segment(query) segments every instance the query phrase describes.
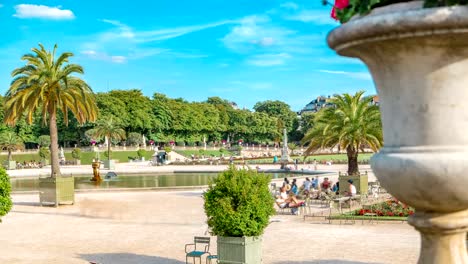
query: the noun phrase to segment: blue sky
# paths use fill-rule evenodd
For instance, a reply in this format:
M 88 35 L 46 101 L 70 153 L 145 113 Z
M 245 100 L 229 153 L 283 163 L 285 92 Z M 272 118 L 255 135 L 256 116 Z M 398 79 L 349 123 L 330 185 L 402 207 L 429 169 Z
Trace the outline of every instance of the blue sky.
M 126 1 L 93 0 L 31 1 L 0 0 L 0 87 L 0 93 L 5 94 L 11 80 L 10 74 L 13 69 L 22 65 L 20 57 L 40 42 L 51 49 L 56 42 L 61 52 L 70 51 L 76 55 L 71 61 L 80 64 L 85 68 L 84 78 L 96 92 L 118 89 L 141 89 L 145 95 L 151 96 L 156 92 L 175 98 L 181 97 L 189 101 L 202 101 L 211 96 L 217 96 L 234 101 L 241 107 L 252 108 L 256 102 L 267 100 L 281 100 L 291 105 L 293 110 L 299 110 L 317 96 L 361 90 L 376 93 L 366 66 L 357 60 L 340 57 L 326 45 L 326 34 L 339 24 L 329 17 L 330 7 L 323 7 L 320 0 L 292 1 L 259 0 L 255 1 L 240 0 L 236 1 L 205 0 L 201 1 L 186 0 L 172 1 L 167 0 L 145 1 L 140 0 Z

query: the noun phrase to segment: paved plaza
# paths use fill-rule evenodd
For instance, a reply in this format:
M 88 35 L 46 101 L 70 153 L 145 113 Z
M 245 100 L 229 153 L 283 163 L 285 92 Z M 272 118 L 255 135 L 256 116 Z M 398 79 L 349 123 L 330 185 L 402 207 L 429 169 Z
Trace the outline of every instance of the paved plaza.
M 165 192 L 157 191 L 81 193 L 77 193 L 75 206 L 39 207 L 37 194 L 13 194 L 14 207 L 0 225 L 0 263 L 53 263 L 68 264 L 93 262 L 107 264 L 185 263 L 184 245 L 192 240 L 194 235 L 205 235 L 207 231 L 203 209 L 202 190 Z M 370 263 L 415 263 L 418 255 L 420 239 L 418 233 L 406 223 L 374 224 L 362 224 L 358 221 L 355 225 L 322 224 L 309 220 L 304 222 L 302 216 L 284 215 L 275 215 L 265 233 L 263 248 L 264 263 L 280 264 L 293 263 L 302 264 L 329 263 L 349 264 Z M 216 252 L 215 236 L 211 252 Z

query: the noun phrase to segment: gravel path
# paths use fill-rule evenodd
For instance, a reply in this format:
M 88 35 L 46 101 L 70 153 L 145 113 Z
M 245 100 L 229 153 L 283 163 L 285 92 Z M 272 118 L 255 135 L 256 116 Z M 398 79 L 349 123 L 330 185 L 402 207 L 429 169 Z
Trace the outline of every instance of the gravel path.
M 38 195 L 13 195 L 15 205 L 0 225 L 0 263 L 48 263 L 67 264 L 95 262 L 105 264 L 185 263 L 184 245 L 191 242 L 194 235 L 204 235 L 207 230 L 201 195 L 201 191 L 175 192 L 130 192 L 82 193 L 77 194 L 77 203 L 73 206 L 61 206 L 57 208 L 38 206 Z M 357 223 L 353 225 L 321 224 L 308 220 L 304 222 L 302 217 L 289 215 L 275 215 L 265 233 L 263 248 L 264 263 L 281 264 L 291 263 L 296 264 L 334 263 L 345 264 L 376 263 L 416 263 L 419 248 L 419 235 L 414 229 L 406 224 L 365 224 Z M 216 252 L 214 244 L 211 252 Z

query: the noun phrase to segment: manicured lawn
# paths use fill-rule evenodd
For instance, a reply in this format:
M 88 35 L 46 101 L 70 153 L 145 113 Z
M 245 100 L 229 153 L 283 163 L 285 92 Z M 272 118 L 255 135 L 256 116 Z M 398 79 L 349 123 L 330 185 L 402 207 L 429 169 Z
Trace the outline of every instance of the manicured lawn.
M 306 163 L 311 163 L 315 158 L 318 162 L 322 162 L 331 161 L 334 163 L 347 163 L 347 155 L 345 154 L 327 154 L 325 155 L 318 155 L 308 156 L 306 159 Z M 257 159 L 249 159 L 247 163 L 253 164 L 272 163 L 273 159 L 274 158 L 259 158 Z M 361 153 L 363 154 L 359 154 L 358 159 L 359 162 L 363 162 L 367 163 L 370 159 L 372 157 L 373 153 Z M 292 160 L 299 159 L 301 163 L 302 161 L 303 163 L 304 156 L 291 156 Z M 278 156 L 278 159 L 282 158 Z
M 176 152 L 190 159 L 192 154 L 195 155 L 201 156 L 202 155 L 199 150 L 177 150 Z M 222 153 L 217 150 L 204 150 L 203 155 L 205 155 L 205 157 L 216 156 L 216 157 L 220 157 Z M 231 155 L 232 155 L 232 153 L 228 151 L 227 151 L 223 153 L 227 157 Z
M 120 162 L 127 162 L 129 161 L 128 157 L 137 157 L 137 151 L 113 151 L 111 154 L 111 158 Z M 41 159 L 37 153 L 26 153 L 24 154 L 13 154 L 12 159 L 18 162 L 22 162 L 24 161 L 28 162 L 33 160 L 39 162 Z M 81 152 L 81 164 L 85 165 L 90 164 L 95 156 L 95 152 Z M 145 160 L 150 160 L 152 155 L 155 151 L 147 151 L 145 155 Z M 72 160 L 71 152 L 65 153 L 66 160 Z M 104 152 L 100 152 L 100 159 L 105 160 L 107 159 L 104 154 Z M 7 155 L 0 155 L 0 161 L 3 161 L 7 159 Z

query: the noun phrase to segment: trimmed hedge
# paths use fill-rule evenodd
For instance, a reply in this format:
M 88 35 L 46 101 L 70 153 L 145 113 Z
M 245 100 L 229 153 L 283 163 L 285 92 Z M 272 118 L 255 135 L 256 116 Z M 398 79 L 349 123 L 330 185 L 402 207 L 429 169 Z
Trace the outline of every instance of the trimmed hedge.
M 5 170 L 6 169 L 0 168 L 0 217 L 5 215 L 11 210 L 12 206 L 12 201 L 10 196 L 11 188 L 10 179 L 8 175 Z M 0 221 L 1 223 L 1 218 Z
M 254 170 L 246 169 L 238 169 L 231 165 L 230 168 L 222 173 L 210 184 L 209 188 L 204 194 L 204 206 L 205 212 L 208 218 L 207 222 L 212 234 L 220 236 L 229 237 L 258 236 L 262 234 L 269 223 L 269 217 L 273 215 L 275 211 L 273 207 L 274 201 L 268 189 L 270 177 Z

